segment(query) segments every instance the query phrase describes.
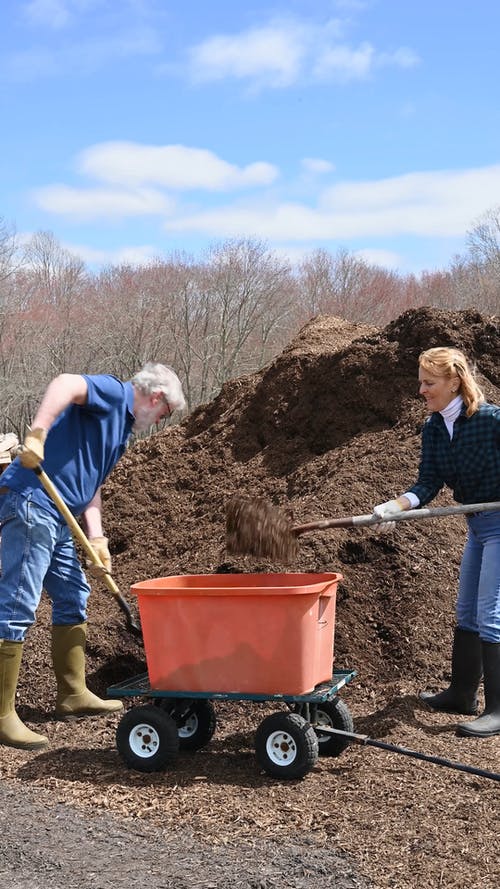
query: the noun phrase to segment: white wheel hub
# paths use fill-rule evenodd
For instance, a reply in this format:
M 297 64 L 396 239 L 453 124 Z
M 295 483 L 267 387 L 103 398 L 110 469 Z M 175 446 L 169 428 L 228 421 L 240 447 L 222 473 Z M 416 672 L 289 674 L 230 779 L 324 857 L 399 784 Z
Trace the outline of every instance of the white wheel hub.
M 129 745 L 131 750 L 137 757 L 144 758 L 149 758 L 155 755 L 159 748 L 160 744 L 160 738 L 156 729 L 147 723 L 140 723 L 132 729 L 129 735 Z
M 292 735 L 285 731 L 274 731 L 268 737 L 266 743 L 266 751 L 270 761 L 279 766 L 287 766 L 294 762 L 297 755 L 297 748 L 296 743 Z
M 179 738 L 191 738 L 197 732 L 198 728 L 198 718 L 195 714 L 191 714 L 185 721 L 183 725 L 178 729 Z

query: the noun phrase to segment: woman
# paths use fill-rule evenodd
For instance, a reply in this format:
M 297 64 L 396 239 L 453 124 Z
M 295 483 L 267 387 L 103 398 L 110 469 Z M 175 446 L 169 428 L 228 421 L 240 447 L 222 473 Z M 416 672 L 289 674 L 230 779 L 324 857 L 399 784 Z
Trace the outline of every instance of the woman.
M 417 483 L 402 496 L 375 507 L 374 512 L 384 520 L 379 527 L 383 529 L 389 526 L 391 517 L 400 511 L 428 504 L 444 485 L 448 485 L 459 503 L 482 503 L 500 501 L 500 407 L 486 402 L 463 353 L 455 348 L 439 347 L 424 351 L 419 358 L 419 389 L 431 414 L 423 427 L 421 459 Z M 436 694 L 424 691 L 420 697 L 435 710 L 471 715 L 477 713 L 477 694 L 482 673 L 484 677 L 485 710 L 478 719 L 458 724 L 458 734 L 479 737 L 500 734 L 500 510 L 467 514 L 468 534 L 461 564 L 452 657 L 452 674 L 450 687 Z

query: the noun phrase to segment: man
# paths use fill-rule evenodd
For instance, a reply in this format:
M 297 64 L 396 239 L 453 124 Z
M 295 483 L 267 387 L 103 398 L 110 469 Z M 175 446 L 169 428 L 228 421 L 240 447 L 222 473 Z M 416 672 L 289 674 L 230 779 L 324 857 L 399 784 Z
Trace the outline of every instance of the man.
M 85 677 L 86 605 L 90 589 L 78 559 L 69 528 L 32 470 L 43 462 L 43 467 L 73 514 L 81 517 L 88 537 L 107 570 L 111 570 L 111 559 L 101 517 L 101 486 L 123 453 L 131 432 L 146 430 L 185 405 L 181 383 L 172 369 L 162 364 L 148 363 L 127 383 L 109 375 L 61 374 L 49 384 L 25 440 L 21 454 L 2 474 L 0 492 L 1 563 L 0 592 L 0 744 L 26 749 L 39 749 L 48 745 L 48 739 L 25 726 L 15 712 L 15 697 L 26 632 L 34 622 L 43 587 L 47 591 L 52 603 L 52 660 L 57 682 L 56 715 L 60 717 L 107 714 L 122 709 L 122 702 L 100 699 L 86 688 Z

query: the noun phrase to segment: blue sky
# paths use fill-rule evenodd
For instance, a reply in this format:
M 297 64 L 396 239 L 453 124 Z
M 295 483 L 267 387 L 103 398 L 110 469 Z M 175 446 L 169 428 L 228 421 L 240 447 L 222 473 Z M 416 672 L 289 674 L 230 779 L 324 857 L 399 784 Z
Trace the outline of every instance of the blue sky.
M 94 268 L 109 264 L 144 262 L 179 250 L 199 257 L 208 246 L 232 238 L 258 238 L 294 262 L 319 247 L 335 252 L 342 247 L 386 268 L 418 273 L 447 267 L 455 254 L 465 252 L 465 235 L 483 213 L 500 204 L 499 2 L 492 0 L 294 0 L 275 2 L 244 0 L 3 0 L 0 40 L 0 97 L 3 123 L 0 174 L 0 216 L 15 226 L 22 239 L 39 230 L 51 231 L 61 244 Z

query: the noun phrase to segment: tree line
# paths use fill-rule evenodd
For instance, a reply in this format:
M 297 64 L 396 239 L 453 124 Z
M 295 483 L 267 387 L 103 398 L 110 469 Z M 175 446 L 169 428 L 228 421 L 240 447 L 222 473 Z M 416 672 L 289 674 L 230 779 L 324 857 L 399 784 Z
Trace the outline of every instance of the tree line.
M 448 269 L 408 276 L 373 265 L 342 248 L 333 253 L 318 248 L 293 267 L 262 242 L 251 238 L 216 243 L 199 259 L 179 252 L 141 266 L 121 265 L 108 267 L 96 273 L 89 272 L 84 263 L 62 247 L 50 232 L 38 232 L 21 248 L 12 227 L 0 219 L 0 432 L 15 432 L 21 439 L 49 380 L 59 372 L 90 373 L 108 372 L 127 380 L 147 359 L 172 364 L 183 382 L 189 411 L 213 399 L 227 380 L 258 370 L 279 353 L 307 320 L 319 314 L 334 315 L 353 322 L 382 327 L 407 309 L 427 305 L 454 311 L 472 306 L 486 314 L 495 315 L 500 304 L 500 206 L 487 212 L 467 234 L 467 254 L 454 257 Z

